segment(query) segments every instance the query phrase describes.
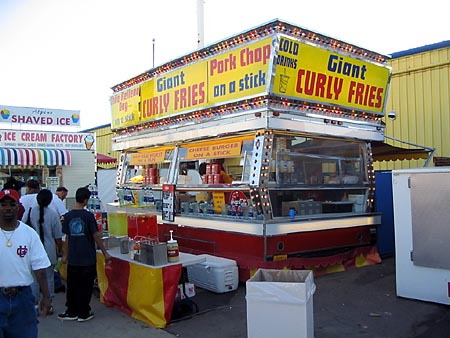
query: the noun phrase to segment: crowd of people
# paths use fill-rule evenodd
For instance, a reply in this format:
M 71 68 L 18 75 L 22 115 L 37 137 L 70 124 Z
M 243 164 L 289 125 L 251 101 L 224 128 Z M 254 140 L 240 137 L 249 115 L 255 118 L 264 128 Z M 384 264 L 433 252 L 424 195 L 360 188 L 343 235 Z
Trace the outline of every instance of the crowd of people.
M 55 295 L 55 284 L 59 288 L 59 275 L 55 271 L 55 266 L 59 260 L 66 265 L 66 309 L 56 316 L 61 320 L 67 320 L 83 322 L 91 319 L 95 316 L 91 310 L 90 303 L 96 275 L 96 252 L 99 248 L 105 256 L 105 261 L 109 264 L 110 258 L 100 237 L 95 216 L 85 208 L 92 193 L 87 187 L 79 187 L 75 194 L 75 207 L 68 212 L 64 204 L 68 191 L 65 187 L 58 187 L 55 193 L 48 189 L 42 189 L 38 180 L 32 179 L 22 183 L 11 176 L 0 191 L 0 224 L 2 236 L 0 238 L 0 267 L 1 271 L 0 278 L 0 337 L 31 338 L 38 338 L 38 316 L 44 317 L 54 313 L 52 301 Z M 25 195 L 21 194 L 24 187 Z

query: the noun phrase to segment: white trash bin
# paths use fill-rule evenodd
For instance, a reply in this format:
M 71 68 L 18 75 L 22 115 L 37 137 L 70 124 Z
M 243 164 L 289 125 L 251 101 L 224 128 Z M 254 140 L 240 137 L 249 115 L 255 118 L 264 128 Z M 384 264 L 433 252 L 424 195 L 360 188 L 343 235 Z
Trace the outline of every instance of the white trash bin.
M 315 291 L 315 286 L 313 278 L 313 272 L 310 270 L 285 270 L 259 269 L 246 283 L 247 325 L 248 338 L 275 338 L 279 337 L 288 338 L 314 338 L 313 306 L 313 295 Z

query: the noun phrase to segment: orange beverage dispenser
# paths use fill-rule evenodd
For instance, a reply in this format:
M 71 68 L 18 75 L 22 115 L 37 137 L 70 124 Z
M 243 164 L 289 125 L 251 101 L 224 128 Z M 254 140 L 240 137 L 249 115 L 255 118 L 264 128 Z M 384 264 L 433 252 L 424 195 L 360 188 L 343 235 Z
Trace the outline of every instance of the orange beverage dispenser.
M 133 213 L 128 213 L 127 217 L 128 229 L 128 237 L 133 238 L 139 236 L 151 239 L 157 239 L 158 235 L 157 218 L 155 214 L 143 212 L 131 212 Z

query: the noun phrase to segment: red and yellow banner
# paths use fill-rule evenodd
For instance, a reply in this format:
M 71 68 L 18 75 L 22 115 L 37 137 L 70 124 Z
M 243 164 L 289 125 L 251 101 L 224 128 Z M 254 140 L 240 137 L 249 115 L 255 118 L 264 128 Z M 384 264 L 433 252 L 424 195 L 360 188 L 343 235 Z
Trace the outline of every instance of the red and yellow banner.
M 273 93 L 283 96 L 298 98 L 311 102 L 326 103 L 357 110 L 369 111 L 381 114 L 383 112 L 390 75 L 390 69 L 384 66 L 352 57 L 285 37 L 280 37 L 277 56 L 273 89 Z
M 182 269 L 181 264 L 173 265 L 161 268 L 147 266 L 123 260 L 113 257 L 111 263 L 106 265 L 102 254 L 97 253 L 97 266 L 98 282 L 101 294 L 100 300 L 105 304 L 116 308 L 136 319 L 140 320 L 154 327 L 163 328 L 170 322 L 175 298 Z

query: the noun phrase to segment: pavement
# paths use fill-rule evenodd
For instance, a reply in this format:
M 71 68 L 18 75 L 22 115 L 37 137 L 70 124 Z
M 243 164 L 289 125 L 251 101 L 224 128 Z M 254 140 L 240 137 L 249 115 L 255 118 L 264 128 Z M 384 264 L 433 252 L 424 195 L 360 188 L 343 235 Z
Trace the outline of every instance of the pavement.
M 379 264 L 315 277 L 316 290 L 313 296 L 313 314 L 315 338 L 450 338 L 450 306 L 435 303 L 403 298 L 396 296 L 395 257 L 387 257 Z M 199 307 L 198 313 L 187 315 L 182 309 L 177 308 L 180 319 L 173 320 L 165 329 L 156 329 L 130 317 L 116 309 L 107 307 L 99 302 L 98 295 L 94 295 L 91 304 L 96 317 L 89 322 L 63 322 L 57 319 L 56 314 L 39 320 L 39 338 L 139 338 L 143 337 L 162 338 L 247 338 L 246 287 L 242 282 L 236 291 L 220 294 L 197 288 L 197 294 L 193 299 Z M 58 293 L 54 301 L 55 313 L 64 311 L 65 293 Z M 261 325 L 277 325 L 273 323 L 261 323 Z M 304 325 L 295 321 L 292 325 Z

